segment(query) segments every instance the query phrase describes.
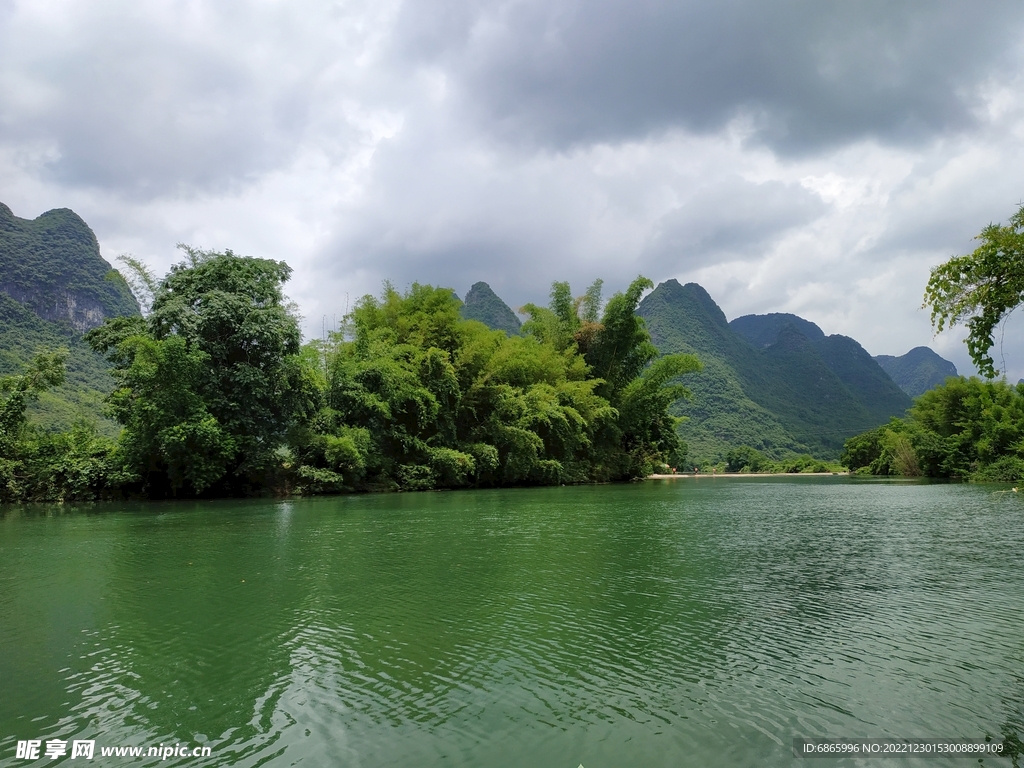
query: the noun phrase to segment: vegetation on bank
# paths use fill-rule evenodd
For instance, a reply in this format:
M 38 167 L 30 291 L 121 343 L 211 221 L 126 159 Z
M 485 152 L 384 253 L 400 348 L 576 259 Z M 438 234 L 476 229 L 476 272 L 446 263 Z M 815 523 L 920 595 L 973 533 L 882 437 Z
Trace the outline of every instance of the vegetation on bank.
M 726 455 L 726 460 L 722 469 L 730 473 L 752 473 L 785 474 L 839 472 L 845 471 L 845 467 L 840 462 L 823 460 L 807 454 L 793 455 L 779 459 L 772 459 L 756 449 L 743 445 L 730 450 Z
M 917 476 L 997 481 L 1016 481 L 1024 479 L 1024 385 L 1011 386 L 1006 381 L 987 381 L 972 377 L 950 379 L 919 397 L 907 416 L 849 439 L 844 448 L 842 462 L 858 474 Z
M 598 282 L 581 298 L 573 298 L 568 283 L 554 283 L 549 307 L 529 306 L 520 337 L 460 317 L 460 301 L 447 289 L 415 284 L 403 294 L 387 284 L 381 297 L 364 297 L 346 319 L 342 332 L 301 347 L 297 317 L 281 291 L 291 272 L 285 263 L 185 248 L 187 258 L 159 281 L 134 264 L 146 317 L 116 317 L 86 334 L 86 340 L 109 359 L 116 384 L 108 399 L 109 413 L 123 428 L 115 441 L 83 423 L 64 433 L 46 433 L 28 423 L 26 404 L 62 380 L 65 352 L 41 353 L 23 374 L 3 378 L 0 497 L 3 501 L 84 499 L 126 494 L 153 497 L 393 489 L 398 490 L 608 481 L 643 477 L 664 463 L 683 464 L 686 454 L 667 406 L 689 393 L 676 379 L 701 367 L 694 355 L 659 356 L 635 310 L 650 281 L 640 277 L 603 305 Z
M 67 349 L 39 352 L 22 374 L 0 377 L 0 479 L 0 501 L 53 500 L 68 498 L 95 499 L 127 479 L 116 458 L 112 439 L 99 433 L 93 423 L 80 421 L 64 432 L 53 433 L 29 423 L 27 412 L 30 405 L 43 392 L 64 383 Z
M 388 285 L 380 298 L 364 297 L 346 318 L 344 330 L 301 347 L 297 319 L 281 290 L 291 271 L 285 263 L 185 248 L 187 258 L 160 281 L 129 257 L 130 283 L 147 315 L 123 296 L 129 285 L 116 273 L 103 272 L 104 286 L 75 282 L 13 281 L 18 297 L 0 296 L 13 357 L 0 363 L 22 362 L 19 372 L 0 378 L 0 501 L 85 499 L 116 495 L 175 496 L 468 487 L 619 480 L 643 476 L 662 466 L 687 467 L 687 454 L 668 409 L 689 396 L 677 378 L 702 368 L 694 354 L 659 355 L 637 310 L 641 294 L 653 284 L 641 277 L 603 305 L 599 281 L 575 299 L 567 283 L 554 283 L 549 307 L 525 306 L 529 319 L 515 335 L 460 316 L 460 301 L 448 290 L 414 284 L 404 295 Z M 734 472 L 835 471 L 839 466 L 794 453 L 810 443 L 806 434 L 838 428 L 832 411 L 814 402 L 864 401 L 845 410 L 878 424 L 864 403 L 894 403 L 890 383 L 863 362 L 871 359 L 853 340 L 814 333 L 787 315 L 741 318 L 744 332 L 766 348 L 762 352 L 741 339 L 703 290 L 669 281 L 638 307 L 665 348 L 708 355 L 708 373 L 695 381 L 707 425 L 717 424 L 716 439 L 728 448 L 700 466 Z M 924 297 L 937 329 L 965 322 L 971 359 L 990 380 L 953 378 L 918 397 L 908 414 L 845 440 L 841 463 L 858 473 L 1019 481 L 1024 479 L 1024 386 L 994 380 L 994 329 L 1024 298 L 1024 204 L 1007 226 L 989 225 L 980 234 L 981 246 L 934 269 Z M 114 381 L 106 406 L 121 434 L 82 418 L 60 431 L 32 420 L 32 406 L 71 377 L 99 386 Z M 52 243 L 81 245 L 88 228 L 68 211 L 40 216 Z M 68 312 L 39 327 L 29 309 L 51 307 L 57 294 L 67 298 Z M 91 353 L 71 330 L 96 315 L 111 318 L 84 336 Z M 97 351 L 114 367 L 109 373 L 84 364 Z M 10 233 L 25 227 L 0 205 Z M 64 419 L 83 413 L 86 400 L 64 408 Z M 12 253 L 32 245 L 24 238 L 13 242 Z M 45 348 L 25 364 L 29 346 Z
M 906 417 L 848 439 L 841 459 L 848 467 L 862 474 L 944 477 L 978 480 L 1024 481 L 1024 385 L 994 379 L 999 374 L 991 355 L 996 327 L 1024 301 L 1024 203 L 1005 226 L 990 224 L 976 237 L 982 244 L 969 255 L 955 256 L 933 269 L 924 296 L 936 331 L 961 323 L 969 329 L 966 342 L 971 359 L 987 380 L 952 378 L 918 397 Z

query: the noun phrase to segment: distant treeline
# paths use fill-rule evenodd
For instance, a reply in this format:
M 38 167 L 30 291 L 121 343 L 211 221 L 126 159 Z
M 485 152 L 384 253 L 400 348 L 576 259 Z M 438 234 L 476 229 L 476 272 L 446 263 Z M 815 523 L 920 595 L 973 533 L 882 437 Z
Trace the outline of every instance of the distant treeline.
M 639 478 L 666 464 L 684 465 L 686 451 L 667 406 L 688 393 L 675 379 L 701 367 L 693 355 L 659 356 L 635 310 L 644 290 L 653 285 L 642 277 L 603 304 L 599 280 L 581 297 L 573 298 L 568 283 L 554 283 L 549 307 L 528 306 L 520 337 L 460 318 L 460 303 L 448 289 L 415 284 L 403 294 L 387 284 L 381 297 L 363 297 L 337 334 L 302 346 L 297 317 L 281 292 L 291 270 L 282 262 L 186 248 L 187 258 L 158 281 L 136 263 L 132 283 L 149 315 L 114 318 L 85 335 L 88 343 L 109 359 L 116 384 L 108 399 L 108 412 L 123 428 L 115 440 L 84 422 L 65 432 L 51 434 L 28 422 L 25 409 L 32 398 L 63 380 L 63 351 L 42 351 L 24 373 L 0 379 L 0 501 L 91 499 L 122 496 L 164 497 L 395 490 L 591 482 Z

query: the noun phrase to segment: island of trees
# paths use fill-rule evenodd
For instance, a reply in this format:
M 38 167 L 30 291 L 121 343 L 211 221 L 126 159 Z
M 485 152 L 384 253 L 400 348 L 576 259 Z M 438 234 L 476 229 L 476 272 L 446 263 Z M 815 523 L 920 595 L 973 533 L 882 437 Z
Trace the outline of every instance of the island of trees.
M 404 293 L 387 284 L 381 296 L 361 299 L 338 332 L 302 346 L 297 318 L 282 292 L 291 270 L 284 262 L 185 248 L 186 258 L 158 281 L 137 263 L 130 264 L 147 315 L 111 318 L 85 336 L 89 344 L 108 358 L 116 384 L 108 399 L 109 412 L 123 429 L 115 440 L 85 421 L 64 432 L 47 432 L 30 424 L 25 411 L 32 398 L 63 381 L 65 351 L 41 351 L 24 373 L 0 379 L 0 501 L 93 499 L 131 494 L 153 498 L 272 493 L 311 493 L 573 483 L 637 479 L 686 455 L 667 406 L 687 394 L 677 377 L 701 369 L 696 356 L 683 354 L 659 356 L 635 308 L 652 282 L 641 277 L 603 304 L 600 280 L 575 299 L 567 282 L 552 285 L 550 306 L 527 305 L 520 335 L 512 335 L 460 317 L 460 303 L 449 289 L 414 284 Z

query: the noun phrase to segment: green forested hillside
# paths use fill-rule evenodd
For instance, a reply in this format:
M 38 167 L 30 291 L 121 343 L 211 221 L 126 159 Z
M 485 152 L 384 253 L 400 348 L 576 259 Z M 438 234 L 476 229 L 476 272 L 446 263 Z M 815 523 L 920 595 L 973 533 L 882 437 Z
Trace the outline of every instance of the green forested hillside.
M 731 325 L 713 299 L 698 285 L 668 280 L 643 300 L 638 311 L 647 323 L 652 339 L 662 352 L 691 352 L 705 363 L 705 370 L 687 381 L 695 396 L 691 403 L 677 405 L 677 413 L 690 419 L 681 426 L 681 434 L 697 457 L 716 460 L 737 444 L 746 444 L 775 457 L 804 450 L 825 457 L 837 456 L 846 438 L 904 413 L 911 400 L 894 385 L 856 341 L 843 336 L 825 336 L 815 325 L 797 317 L 785 315 L 748 316 Z
M 904 392 L 899 387 L 858 342 L 848 336 L 832 335 L 825 338 L 815 345 L 816 350 L 828 366 L 840 379 L 867 411 L 872 421 L 883 424 L 890 416 L 901 414 L 913 404 L 911 398 Z
M 924 346 L 914 348 L 904 355 L 898 356 L 879 355 L 874 358 L 890 377 L 907 395 L 914 398 L 935 387 L 944 383 L 948 377 L 959 375 L 953 363 L 943 358 L 929 348 Z
M 107 317 L 139 314 L 138 306 L 122 277 L 101 257 L 95 235 L 80 217 L 66 209 L 50 211 L 33 220 L 18 218 L 0 202 L 0 375 L 19 372 L 39 349 L 66 347 L 69 351 L 66 382 L 59 388 L 43 393 L 29 410 L 34 420 L 46 429 L 64 429 L 81 417 L 98 420 L 103 431 L 117 431 L 114 424 L 102 418 L 102 400 L 113 387 L 106 361 L 81 340 L 81 332 L 100 325 Z
M 745 444 L 777 457 L 789 452 L 803 452 L 809 449 L 790 434 L 774 414 L 748 396 L 742 380 L 730 361 L 756 351 L 730 331 L 724 314 L 705 291 L 694 283 L 683 287 L 675 280 L 663 283 L 640 303 L 639 312 L 644 319 L 653 342 L 663 353 L 685 352 L 698 355 L 704 366 L 703 372 L 688 377 L 687 385 L 694 394 L 690 403 L 677 403 L 673 408 L 673 414 L 688 417 L 679 429 L 693 456 L 698 459 L 716 458 L 734 446 Z
M 495 293 L 486 282 L 477 282 L 470 289 L 460 310 L 461 315 L 464 319 L 480 321 L 493 330 L 502 330 L 511 335 L 519 335 L 521 326 L 521 322 L 512 309 L 499 297 Z
M 817 325 L 795 315 L 776 313 L 765 315 L 748 315 L 729 322 L 729 326 L 753 345 L 770 352 L 795 344 L 803 348 L 803 361 L 793 361 L 796 367 L 818 365 L 817 357 L 837 377 L 853 397 L 857 407 L 865 408 L 869 418 L 881 424 L 894 414 L 901 414 L 912 404 L 910 399 L 860 344 L 852 338 L 840 335 L 826 336 Z M 785 334 L 796 334 L 790 344 L 779 345 L 780 338 Z M 801 336 L 808 343 L 809 347 L 799 340 Z
M 138 307 L 125 280 L 100 255 L 98 243 L 93 232 L 79 216 L 69 209 L 51 210 L 32 220 L 15 217 L 6 205 L 0 203 L 0 291 L 22 303 L 43 319 L 67 324 L 81 332 L 100 325 L 106 317 L 137 314 Z

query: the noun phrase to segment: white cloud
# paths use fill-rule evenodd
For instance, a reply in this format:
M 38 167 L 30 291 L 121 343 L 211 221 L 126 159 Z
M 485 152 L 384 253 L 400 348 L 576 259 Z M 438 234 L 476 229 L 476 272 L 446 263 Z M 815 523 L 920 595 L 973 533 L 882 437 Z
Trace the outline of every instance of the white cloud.
M 967 359 L 956 333 L 932 340 L 927 314 L 918 308 L 930 267 L 973 246 L 971 239 L 988 221 L 1005 219 L 1024 195 L 1018 169 L 1024 165 L 1024 104 L 1019 36 L 1024 14 L 1015 3 L 968 10 L 956 3 L 826 10 L 819 4 L 722 3 L 718 6 L 603 3 L 604 17 L 572 0 L 470 4 L 457 0 L 323 3 L 97 2 L 9 2 L 0 7 L 0 199 L 22 217 L 71 206 L 94 227 L 108 260 L 126 250 L 166 268 L 178 241 L 286 260 L 296 269 L 290 291 L 303 307 L 309 331 L 384 280 L 446 284 L 461 292 L 483 279 L 512 305 L 544 300 L 551 280 L 568 279 L 579 288 L 602 276 L 614 291 L 641 272 L 658 281 L 672 277 L 701 281 L 729 315 L 788 310 L 859 340 L 873 353 L 899 354 L 926 343 L 964 368 Z M 1004 343 L 1011 378 L 1024 377 L 1024 345 Z

